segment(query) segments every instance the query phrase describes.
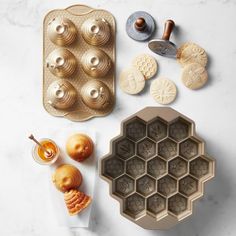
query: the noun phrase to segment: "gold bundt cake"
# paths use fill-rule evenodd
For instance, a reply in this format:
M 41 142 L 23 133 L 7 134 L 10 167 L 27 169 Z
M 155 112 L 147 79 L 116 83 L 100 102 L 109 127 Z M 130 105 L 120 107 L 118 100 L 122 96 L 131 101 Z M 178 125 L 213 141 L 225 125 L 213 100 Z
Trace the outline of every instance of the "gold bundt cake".
M 68 164 L 63 164 L 57 168 L 52 176 L 52 180 L 58 190 L 62 192 L 65 192 L 71 189 L 77 188 L 81 185 L 82 181 L 82 176 L 80 171 L 75 166 Z
M 91 156 L 94 147 L 93 142 L 91 138 L 84 134 L 77 133 L 69 137 L 66 144 L 66 149 L 67 153 L 70 157 L 76 161 L 81 162 L 83 161 L 90 156 Z

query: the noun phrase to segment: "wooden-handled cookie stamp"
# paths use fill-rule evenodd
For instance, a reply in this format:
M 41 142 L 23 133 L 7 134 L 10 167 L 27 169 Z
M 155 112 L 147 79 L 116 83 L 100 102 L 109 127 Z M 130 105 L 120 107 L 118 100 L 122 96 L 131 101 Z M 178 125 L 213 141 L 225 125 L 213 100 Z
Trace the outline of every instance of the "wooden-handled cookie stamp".
M 170 20 L 167 20 L 165 23 L 164 31 L 163 35 L 161 39 L 156 39 L 149 41 L 148 45 L 149 49 L 158 54 L 162 56 L 171 57 L 175 57 L 177 52 L 177 48 L 175 44 L 173 42 L 169 41 L 170 36 L 175 26 L 175 25 L 174 21 Z
M 155 29 L 155 24 L 154 20 L 152 16 L 146 12 L 142 11 L 136 11 L 138 12 L 134 12 L 132 15 L 131 14 L 127 20 L 126 25 L 126 31 L 129 37 L 137 41 L 144 41 L 150 38 L 153 33 L 154 33 Z

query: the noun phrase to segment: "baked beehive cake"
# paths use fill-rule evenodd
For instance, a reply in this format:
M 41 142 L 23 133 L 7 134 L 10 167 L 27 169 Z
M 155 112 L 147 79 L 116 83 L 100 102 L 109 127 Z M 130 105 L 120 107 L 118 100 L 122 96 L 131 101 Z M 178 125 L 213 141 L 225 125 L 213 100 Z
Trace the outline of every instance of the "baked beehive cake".
M 120 201 L 120 211 L 123 216 L 146 229 L 166 229 L 173 226 L 185 218 L 192 214 L 192 207 L 195 200 L 203 196 L 204 190 L 204 183 L 214 177 L 215 167 L 215 160 L 205 153 L 204 141 L 196 134 L 194 122 L 185 116 L 170 108 L 160 107 L 147 107 L 122 122 L 120 135 L 111 141 L 110 153 L 100 160 L 100 176 L 109 183 L 111 196 Z
M 75 121 L 81 121 L 98 116 L 104 116 L 110 113 L 114 107 L 115 99 L 115 21 L 113 16 L 105 10 L 95 9 L 82 5 L 76 5 L 63 9 L 58 9 L 51 11 L 45 16 L 44 23 L 43 48 L 43 104 L 45 108 L 51 115 L 63 117 Z M 76 90 L 73 102 L 64 88 L 70 87 Z M 69 105 L 64 101 L 70 101 Z M 101 101 L 103 97 L 107 98 Z M 88 82 L 90 86 L 87 86 Z

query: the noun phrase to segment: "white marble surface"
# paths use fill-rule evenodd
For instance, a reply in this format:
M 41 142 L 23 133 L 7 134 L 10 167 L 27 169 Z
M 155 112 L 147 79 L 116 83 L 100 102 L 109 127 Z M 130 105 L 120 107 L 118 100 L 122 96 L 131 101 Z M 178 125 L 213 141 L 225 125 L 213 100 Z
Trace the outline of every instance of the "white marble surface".
M 174 19 L 178 26 L 172 38 L 177 44 L 190 40 L 198 43 L 206 49 L 210 58 L 209 69 L 210 81 L 206 87 L 196 92 L 186 89 L 179 80 L 180 68 L 176 61 L 163 58 L 156 56 L 160 66 L 159 75 L 167 76 L 176 82 L 179 92 L 178 98 L 172 106 L 196 121 L 198 133 L 207 141 L 207 152 L 217 159 L 217 177 L 207 185 L 204 198 L 197 203 L 193 216 L 189 218 L 184 222 L 167 231 L 150 231 L 142 229 L 121 216 L 118 203 L 108 195 L 108 184 L 97 176 L 93 209 L 90 227 L 74 233 L 65 228 L 59 228 L 54 217 L 48 190 L 48 177 L 46 168 L 35 164 L 30 155 L 31 144 L 27 138 L 28 133 L 45 132 L 49 129 L 63 129 L 67 127 L 84 128 L 88 126 L 98 132 L 98 158 L 107 153 L 109 140 L 119 132 L 119 126 L 122 119 L 145 106 L 156 105 L 148 93 L 148 89 L 140 96 L 127 96 L 117 88 L 117 103 L 114 112 L 107 117 L 94 119 L 83 123 L 74 123 L 67 120 L 53 117 L 46 113 L 42 105 L 41 89 L 42 81 L 42 23 L 44 15 L 53 8 L 63 8 L 79 2 L 70 0 L 53 1 L 45 0 L 0 0 L 0 79 L 1 83 L 0 102 L 1 112 L 0 121 L 0 181 L 1 185 L 0 202 L 0 236 L 47 236 L 51 235 L 64 236 L 78 235 L 89 236 L 126 236 L 130 235 L 143 236 L 161 235 L 196 236 L 224 236 L 236 234 L 236 200 L 236 154 L 235 150 L 236 116 L 235 106 L 236 98 L 235 90 L 236 86 L 235 70 L 236 54 L 236 0 L 135 0 L 101 0 L 97 1 L 89 0 L 80 2 L 95 7 L 104 8 L 112 12 L 117 20 L 117 74 L 138 53 L 149 52 L 145 43 L 137 43 L 128 38 L 125 32 L 125 21 L 132 12 L 138 10 L 145 10 L 149 12 L 156 18 L 158 27 L 157 36 L 161 35 L 164 21 L 168 18 Z

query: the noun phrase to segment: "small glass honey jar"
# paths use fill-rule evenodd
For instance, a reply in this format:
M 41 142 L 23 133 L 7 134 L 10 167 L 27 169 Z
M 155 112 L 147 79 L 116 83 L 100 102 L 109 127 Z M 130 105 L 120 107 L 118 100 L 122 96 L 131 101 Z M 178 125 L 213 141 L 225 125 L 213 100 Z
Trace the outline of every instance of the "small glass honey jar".
M 54 141 L 50 139 L 41 139 L 38 141 L 32 136 L 28 137 L 37 143 L 33 146 L 32 155 L 35 161 L 40 164 L 45 165 L 50 165 L 54 163 L 58 159 L 60 151 L 58 147 Z

